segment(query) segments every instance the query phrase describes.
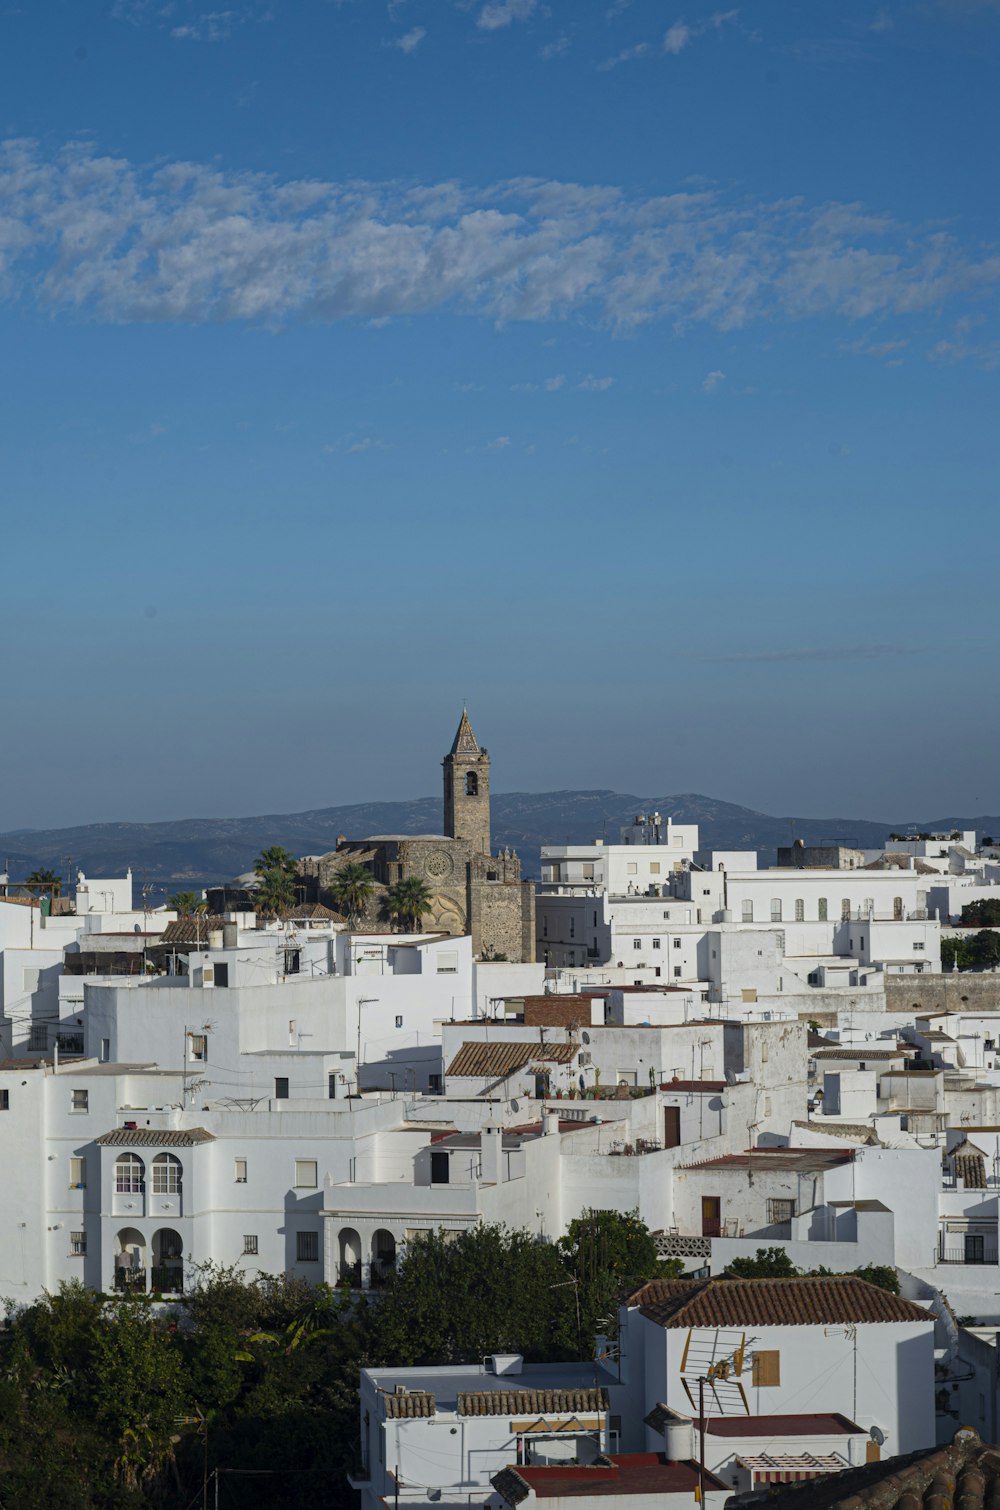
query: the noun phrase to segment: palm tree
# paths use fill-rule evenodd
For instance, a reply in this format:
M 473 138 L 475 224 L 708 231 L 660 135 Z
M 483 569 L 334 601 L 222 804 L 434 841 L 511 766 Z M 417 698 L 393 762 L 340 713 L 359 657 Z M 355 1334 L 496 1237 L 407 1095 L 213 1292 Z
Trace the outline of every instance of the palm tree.
M 168 897 L 166 904 L 168 909 L 176 911 L 179 917 L 185 917 L 206 911 L 206 904 L 201 900 L 196 892 L 188 890 L 184 890 Z
M 433 895 L 427 884 L 415 876 L 394 884 L 389 890 L 386 897 L 386 909 L 390 917 L 411 931 L 420 932 L 423 916 L 431 910 L 433 905 Z
M 366 866 L 358 862 L 350 862 L 341 868 L 334 878 L 329 889 L 338 906 L 348 917 L 355 926 L 360 920 L 374 891 L 375 885 L 373 876 Z
M 295 888 L 292 877 L 282 869 L 275 868 L 265 872 L 261 877 L 260 883 L 254 893 L 255 910 L 263 915 L 278 916 L 293 907 L 296 901 Z
M 56 872 L 48 868 L 38 867 L 27 876 L 24 887 L 33 891 L 42 890 L 49 891 L 54 899 L 60 894 L 61 884 L 60 878 Z
M 254 867 L 255 873 L 262 879 L 274 871 L 282 872 L 291 879 L 296 875 L 298 867 L 298 861 L 288 850 L 280 846 L 272 846 L 262 850 L 258 856 Z

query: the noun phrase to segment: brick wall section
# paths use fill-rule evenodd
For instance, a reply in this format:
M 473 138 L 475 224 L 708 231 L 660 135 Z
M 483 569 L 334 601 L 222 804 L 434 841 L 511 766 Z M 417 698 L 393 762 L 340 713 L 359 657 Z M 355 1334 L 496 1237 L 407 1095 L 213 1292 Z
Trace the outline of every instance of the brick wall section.
M 591 1022 L 591 998 L 579 995 L 534 995 L 524 997 L 524 1021 L 526 1026 L 558 1026 L 565 1027 L 572 1023 L 589 1026 Z

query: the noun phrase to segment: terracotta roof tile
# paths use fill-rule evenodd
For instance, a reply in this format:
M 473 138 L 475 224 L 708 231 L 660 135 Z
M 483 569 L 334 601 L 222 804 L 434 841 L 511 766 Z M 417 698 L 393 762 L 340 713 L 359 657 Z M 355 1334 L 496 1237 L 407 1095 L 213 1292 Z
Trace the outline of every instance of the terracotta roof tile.
M 569 1063 L 579 1051 L 577 1045 L 568 1043 L 545 1043 L 541 1041 L 520 1040 L 489 1044 L 484 1041 L 465 1041 L 447 1069 L 448 1076 L 471 1077 L 504 1077 L 535 1061 Z
M 962 1428 L 949 1446 L 924 1449 L 918 1452 L 852 1468 L 821 1479 L 771 1489 L 767 1504 L 777 1510 L 890 1510 L 941 1510 L 945 1506 L 957 1505 L 963 1510 L 986 1510 L 1000 1502 L 1000 1448 L 984 1444 L 974 1429 Z M 751 1494 L 733 1496 L 727 1503 L 733 1509 L 754 1502 Z
M 457 1399 L 458 1414 L 465 1416 L 530 1415 L 605 1412 L 608 1408 L 608 1394 L 604 1388 L 584 1389 L 528 1389 L 494 1390 L 459 1393 Z
M 629 1297 L 628 1306 L 638 1307 L 646 1318 L 664 1327 L 741 1327 L 933 1321 L 932 1313 L 908 1300 L 852 1276 L 815 1278 L 765 1279 L 654 1280 Z
M 214 1135 L 203 1128 L 194 1128 L 183 1130 L 147 1128 L 117 1128 L 96 1138 L 95 1143 L 104 1146 L 129 1147 L 190 1147 L 215 1140 Z
M 432 1392 L 408 1390 L 404 1392 L 384 1392 L 383 1397 L 387 1419 L 416 1418 L 428 1418 L 436 1415 L 436 1399 Z

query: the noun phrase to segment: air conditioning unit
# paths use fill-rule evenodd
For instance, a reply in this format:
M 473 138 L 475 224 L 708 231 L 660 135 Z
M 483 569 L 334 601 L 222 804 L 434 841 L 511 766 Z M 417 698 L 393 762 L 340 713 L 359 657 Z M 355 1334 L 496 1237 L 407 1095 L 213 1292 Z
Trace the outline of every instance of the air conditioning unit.
M 591 1065 L 592 1057 L 590 1051 L 581 1051 L 578 1060 L 580 1066 L 582 1067 Z

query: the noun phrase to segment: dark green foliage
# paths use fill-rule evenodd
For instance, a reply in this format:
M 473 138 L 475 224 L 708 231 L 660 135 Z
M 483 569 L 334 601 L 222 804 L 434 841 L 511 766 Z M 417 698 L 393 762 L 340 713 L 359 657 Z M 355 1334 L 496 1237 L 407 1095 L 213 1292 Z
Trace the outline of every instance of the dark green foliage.
M 738 1258 L 730 1262 L 726 1272 L 738 1278 L 784 1278 L 797 1276 L 800 1272 L 792 1262 L 786 1249 L 779 1245 L 758 1248 L 755 1257 Z
M 684 1272 L 681 1259 L 660 1260 L 651 1234 L 635 1213 L 624 1216 L 612 1211 L 591 1211 L 571 1223 L 567 1235 L 557 1244 L 563 1261 L 578 1283 L 582 1334 L 585 1338 L 598 1333 L 613 1335 L 617 1332 L 617 1308 L 622 1298 L 651 1279 L 675 1277 Z
M 220 1505 L 227 1510 L 286 1510 L 294 1504 L 340 1508 L 354 1502 L 345 1477 L 354 1465 L 358 1431 L 358 1372 L 364 1366 L 434 1364 L 477 1359 L 492 1351 L 518 1351 L 533 1362 L 591 1356 L 594 1330 L 609 1331 L 604 1319 L 631 1288 L 674 1267 L 658 1263 L 652 1239 L 638 1219 L 598 1213 L 582 1218 L 559 1246 L 501 1227 L 481 1226 L 448 1241 L 440 1232 L 410 1246 L 408 1259 L 374 1299 L 280 1275 L 247 1282 L 236 1269 L 207 1264 L 184 1304 L 156 1314 L 142 1296 L 97 1297 L 75 1282 L 16 1314 L 0 1339 L 0 1505 L 26 1510 L 190 1510 L 201 1501 L 206 1422 L 209 1472 L 219 1469 Z
M 987 927 L 968 937 L 945 938 L 941 942 L 942 969 L 950 969 L 954 966 L 961 970 L 989 969 L 1000 962 L 1000 932 Z M 999 905 L 991 901 L 990 906 Z
M 962 908 L 961 921 L 963 925 L 981 928 L 1000 926 L 1000 900 L 991 898 L 983 898 L 967 904 Z
M 793 1264 L 786 1249 L 778 1244 L 767 1248 L 758 1248 L 755 1257 L 735 1259 L 729 1265 L 726 1272 L 734 1277 L 745 1278 L 792 1278 L 797 1276 L 810 1277 L 853 1277 L 882 1288 L 894 1294 L 900 1294 L 898 1274 L 894 1267 L 881 1265 L 868 1265 L 846 1273 L 832 1270 L 823 1266 L 811 1271 L 802 1271 Z

